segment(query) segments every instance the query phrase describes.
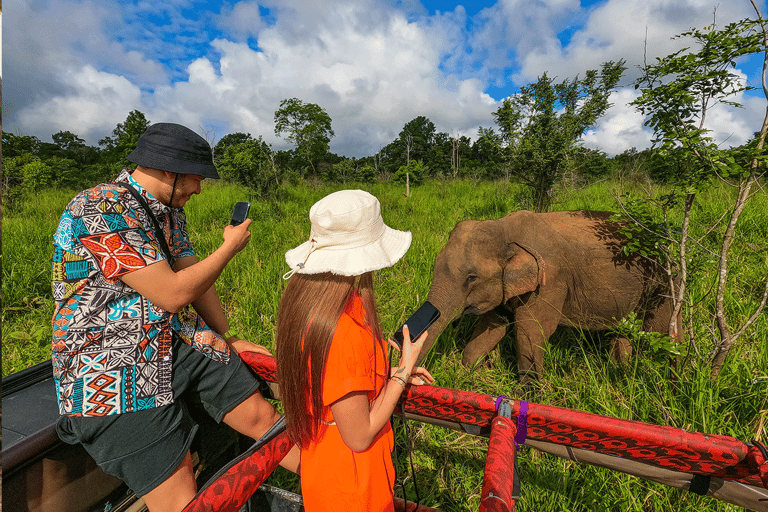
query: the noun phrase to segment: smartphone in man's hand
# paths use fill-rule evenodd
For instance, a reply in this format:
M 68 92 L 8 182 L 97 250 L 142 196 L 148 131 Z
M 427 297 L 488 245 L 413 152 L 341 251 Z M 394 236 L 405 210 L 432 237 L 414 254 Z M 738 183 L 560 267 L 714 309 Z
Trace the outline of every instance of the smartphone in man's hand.
M 236 226 L 242 223 L 248 216 L 250 207 L 250 203 L 246 202 L 237 202 L 233 211 L 231 221 L 231 225 Z
M 431 302 L 427 301 L 417 309 L 417 311 L 403 324 L 408 326 L 412 342 L 419 338 L 440 316 L 440 312 Z M 403 338 L 403 327 L 401 326 L 394 335 L 393 340 L 402 351 Z

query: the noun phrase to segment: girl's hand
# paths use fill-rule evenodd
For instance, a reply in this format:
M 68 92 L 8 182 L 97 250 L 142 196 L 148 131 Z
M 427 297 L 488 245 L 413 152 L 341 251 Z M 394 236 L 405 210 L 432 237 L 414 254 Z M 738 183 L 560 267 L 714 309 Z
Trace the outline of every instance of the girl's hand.
M 415 341 L 411 342 L 410 334 L 408 326 L 404 324 L 403 329 L 403 346 L 400 359 L 398 365 L 391 370 L 391 377 L 397 376 L 407 383 L 411 383 L 411 377 L 422 347 L 429 333 L 426 331 Z M 390 344 L 397 348 L 397 346 L 392 340 L 388 340 Z M 434 381 L 427 371 L 428 378 Z
M 418 385 L 433 384 L 435 381 L 434 377 L 423 367 L 417 367 L 412 370 L 411 378 L 409 383 L 413 385 Z

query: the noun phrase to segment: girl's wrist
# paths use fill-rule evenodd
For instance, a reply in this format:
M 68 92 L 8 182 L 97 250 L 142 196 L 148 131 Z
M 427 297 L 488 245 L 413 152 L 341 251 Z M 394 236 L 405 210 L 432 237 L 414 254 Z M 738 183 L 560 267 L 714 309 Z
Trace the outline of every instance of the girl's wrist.
M 392 372 L 392 376 L 397 376 L 403 379 L 405 375 L 409 375 L 410 372 L 404 367 L 398 367 Z
M 390 380 L 394 380 L 393 379 L 397 381 L 401 384 L 402 388 L 405 389 L 407 385 L 407 380 L 397 375 L 392 375 L 394 376 L 390 377 Z

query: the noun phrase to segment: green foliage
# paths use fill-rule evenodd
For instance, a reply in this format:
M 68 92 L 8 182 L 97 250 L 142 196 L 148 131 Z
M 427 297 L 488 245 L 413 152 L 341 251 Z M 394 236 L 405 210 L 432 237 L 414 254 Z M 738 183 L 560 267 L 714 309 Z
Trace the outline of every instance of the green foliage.
M 124 123 L 118 123 L 112 133 L 112 137 L 108 136 L 102 139 L 97 143 L 105 149 L 102 154 L 102 158 L 114 166 L 122 168 L 132 165 L 126 158 L 136 147 L 139 138 L 150 125 L 150 122 L 143 113 L 137 110 L 133 110 L 128 115 Z
M 654 147 L 659 149 L 653 159 L 655 177 L 673 187 L 673 191 L 660 198 L 666 207 L 664 213 L 663 251 L 667 257 L 677 252 L 675 272 L 679 269 L 680 285 L 672 294 L 675 304 L 679 306 L 688 301 L 687 289 L 690 273 L 706 267 L 708 254 L 718 254 L 717 267 L 710 275 L 716 303 L 710 321 L 717 326 L 717 341 L 712 362 L 712 374 L 716 377 L 734 341 L 753 320 L 740 319 L 728 304 L 732 296 L 729 290 L 729 255 L 740 216 L 752 196 L 751 188 L 765 172 L 765 123 L 759 136 L 742 147 L 734 149 L 721 148 L 713 139 L 709 130 L 704 127 L 704 121 L 710 108 L 717 103 L 740 107 L 732 98 L 750 88 L 734 71 L 737 59 L 758 52 L 768 53 L 764 22 L 757 11 L 758 20 L 742 20 L 718 30 L 714 24 L 701 30 L 693 29 L 678 36 L 692 41 L 696 48 L 686 47 L 645 67 L 641 78 L 635 82 L 635 87 L 641 89 L 641 96 L 632 103 L 647 117 L 646 124 L 654 129 Z M 696 209 L 697 196 L 708 189 L 716 179 L 727 180 L 739 191 L 732 203 L 723 208 L 722 213 L 707 221 L 706 234 L 698 238 L 691 235 L 689 230 L 699 221 Z M 623 205 L 628 218 L 641 218 L 648 213 L 642 211 L 642 203 Z M 654 237 L 660 235 L 658 231 L 638 220 L 635 224 Z M 754 314 L 759 314 L 763 306 L 755 306 Z M 630 251 L 638 250 L 629 239 Z M 722 229 L 722 236 L 709 236 Z M 765 272 L 760 279 L 764 282 L 768 279 Z
M 578 77 L 557 83 L 545 73 L 535 83 L 524 86 L 519 93 L 504 100 L 493 116 L 500 129 L 512 178 L 533 190 L 535 211 L 542 212 L 549 210 L 554 187 L 568 170 L 568 162 L 572 159 L 578 143 L 585 130 L 594 125 L 610 106 L 608 99 L 626 69 L 622 61 L 604 63 L 600 71 L 588 70 L 582 80 Z
M 710 106 L 719 103 L 738 107 L 742 106 L 730 98 L 752 88 L 732 72 L 737 59 L 763 50 L 762 37 L 757 20 L 742 20 L 717 31 L 714 25 L 701 30 L 695 29 L 681 34 L 676 38 L 689 38 L 698 48 L 694 51 L 689 46 L 663 58 L 644 68 L 642 77 L 635 82 L 635 89 L 641 89 L 641 96 L 631 103 L 648 116 L 645 124 L 654 130 L 653 146 L 662 149 L 661 154 L 674 162 L 674 168 L 665 174 L 667 181 L 680 186 L 699 188 L 705 186 L 718 170 L 730 175 L 739 174 L 741 170 L 734 169 L 727 153 L 714 143 L 709 131 L 703 127 L 703 121 Z M 744 149 L 747 161 L 759 153 L 753 145 L 750 150 Z
M 328 152 L 330 139 L 335 135 L 331 127 L 331 119 L 327 112 L 318 105 L 311 103 L 305 104 L 297 98 L 292 98 L 281 101 L 280 107 L 275 113 L 274 119 L 275 123 L 275 134 L 279 136 L 287 132 L 287 140 L 295 144 L 298 151 L 315 170 L 315 162 L 320 159 Z
M 465 166 L 470 168 L 469 172 L 461 173 L 464 175 L 472 175 L 474 170 L 477 175 L 486 179 L 497 179 L 503 177 L 507 177 L 508 167 L 505 165 L 503 155 L 504 150 L 502 136 L 495 132 L 494 128 L 485 128 L 481 126 L 478 130 L 477 137 L 471 148 L 471 158 L 469 163 L 465 162 Z
M 401 166 L 392 177 L 393 180 L 404 183 L 408 180 L 411 185 L 417 185 L 423 181 L 427 173 L 427 169 L 422 161 L 413 160 L 407 165 Z
M 436 131 L 434 123 L 424 116 L 418 116 L 405 124 L 398 137 L 383 150 L 386 156 L 387 165 L 393 169 L 398 169 L 414 160 L 427 161 L 434 146 Z
M 357 167 L 354 174 L 356 182 L 363 183 L 374 183 L 377 179 L 377 175 L 375 170 L 373 167 L 366 165 L 362 165 Z
M 674 260 L 675 253 L 670 253 L 676 246 L 668 244 L 669 240 L 679 237 L 679 227 L 670 223 L 668 213 L 672 209 L 679 203 L 680 198 L 675 193 L 662 195 L 658 200 L 649 200 L 649 198 L 640 198 L 628 191 L 619 196 L 625 210 L 632 214 L 615 214 L 611 220 L 621 223 L 617 231 L 626 237 L 621 249 L 625 256 L 634 256 L 638 255 L 665 265 Z
M 274 164 L 273 155 L 268 144 L 261 139 L 255 140 L 248 135 L 244 137 L 237 137 L 225 138 L 216 146 L 215 153 L 217 157 L 215 164 L 221 176 L 227 180 L 251 188 L 257 196 L 273 195 L 279 185 L 282 175 L 278 167 Z
M 42 161 L 39 157 L 29 152 L 25 152 L 14 156 L 3 156 L 3 188 L 4 194 L 10 188 L 22 185 L 24 181 L 24 175 L 23 168 L 28 164 Z
M 23 176 L 23 180 L 26 186 L 34 190 L 37 189 L 54 184 L 54 176 L 55 176 L 53 167 L 38 159 L 26 164 L 20 169 Z
M 117 174 L 122 167 L 130 164 L 123 157 L 134 149 L 137 140 L 149 124 L 140 111 L 132 111 L 124 123 L 118 124 L 113 132 L 114 138 L 108 137 L 99 142 L 105 146 L 104 150 L 86 145 L 84 140 L 72 132 L 62 130 L 52 135 L 53 143 L 42 142 L 37 137 L 7 133 L 3 133 L 3 149 L 4 163 L 3 186 L 4 206 L 12 209 L 16 207 L 16 200 L 30 191 L 38 191 L 43 188 L 52 188 L 61 187 L 83 189 L 108 180 Z
M 669 336 L 661 333 L 643 331 L 642 326 L 643 322 L 634 311 L 629 314 L 620 320 L 616 326 L 609 329 L 609 334 L 629 339 L 634 347 L 647 347 L 653 355 L 666 357 L 675 356 L 680 356 L 682 347 Z
M 346 183 L 352 181 L 354 177 L 354 165 L 351 160 L 345 159 L 338 163 L 325 166 L 324 170 L 320 173 L 320 177 L 325 181 L 341 183 Z
M 4 159 L 23 155 L 24 154 L 36 154 L 39 149 L 41 142 L 38 138 L 33 136 L 19 135 L 4 131 L 2 134 L 2 150 Z

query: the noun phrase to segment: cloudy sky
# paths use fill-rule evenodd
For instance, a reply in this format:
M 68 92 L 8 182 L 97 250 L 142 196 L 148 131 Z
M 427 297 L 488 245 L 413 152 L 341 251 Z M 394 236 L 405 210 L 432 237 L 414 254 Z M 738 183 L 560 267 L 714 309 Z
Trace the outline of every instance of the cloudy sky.
M 289 146 L 274 134 L 274 114 L 281 100 L 294 97 L 320 105 L 331 116 L 336 137 L 331 141 L 331 152 L 351 157 L 370 156 L 397 137 L 405 123 L 422 114 L 435 123 L 438 131 L 475 138 L 478 127 L 495 127 L 492 116 L 501 100 L 545 73 L 560 80 L 573 77 L 608 60 L 626 59 L 628 70 L 612 99 L 614 105 L 596 128 L 585 135 L 585 144 L 614 155 L 632 147 L 647 148 L 651 137 L 639 114 L 626 104 L 637 96 L 632 84 L 646 51 L 648 61 L 676 50 L 681 43 L 670 38 L 688 29 L 712 24 L 715 5 L 718 26 L 755 15 L 748 0 L 451 0 L 447 1 L 391 0 L 132 0 L 14 0 L 5 4 L 3 35 L 3 130 L 51 141 L 51 134 L 67 129 L 94 145 L 137 108 L 152 122 L 179 122 L 211 138 L 239 131 L 262 137 L 278 150 Z M 726 145 L 738 145 L 760 127 L 766 100 L 755 94 L 740 98 L 747 108 L 736 110 L 722 108 L 709 113 L 710 127 Z M 760 60 L 739 63 L 739 71 L 751 85 L 760 86 Z M 765 16 L 765 0 L 757 2 Z

